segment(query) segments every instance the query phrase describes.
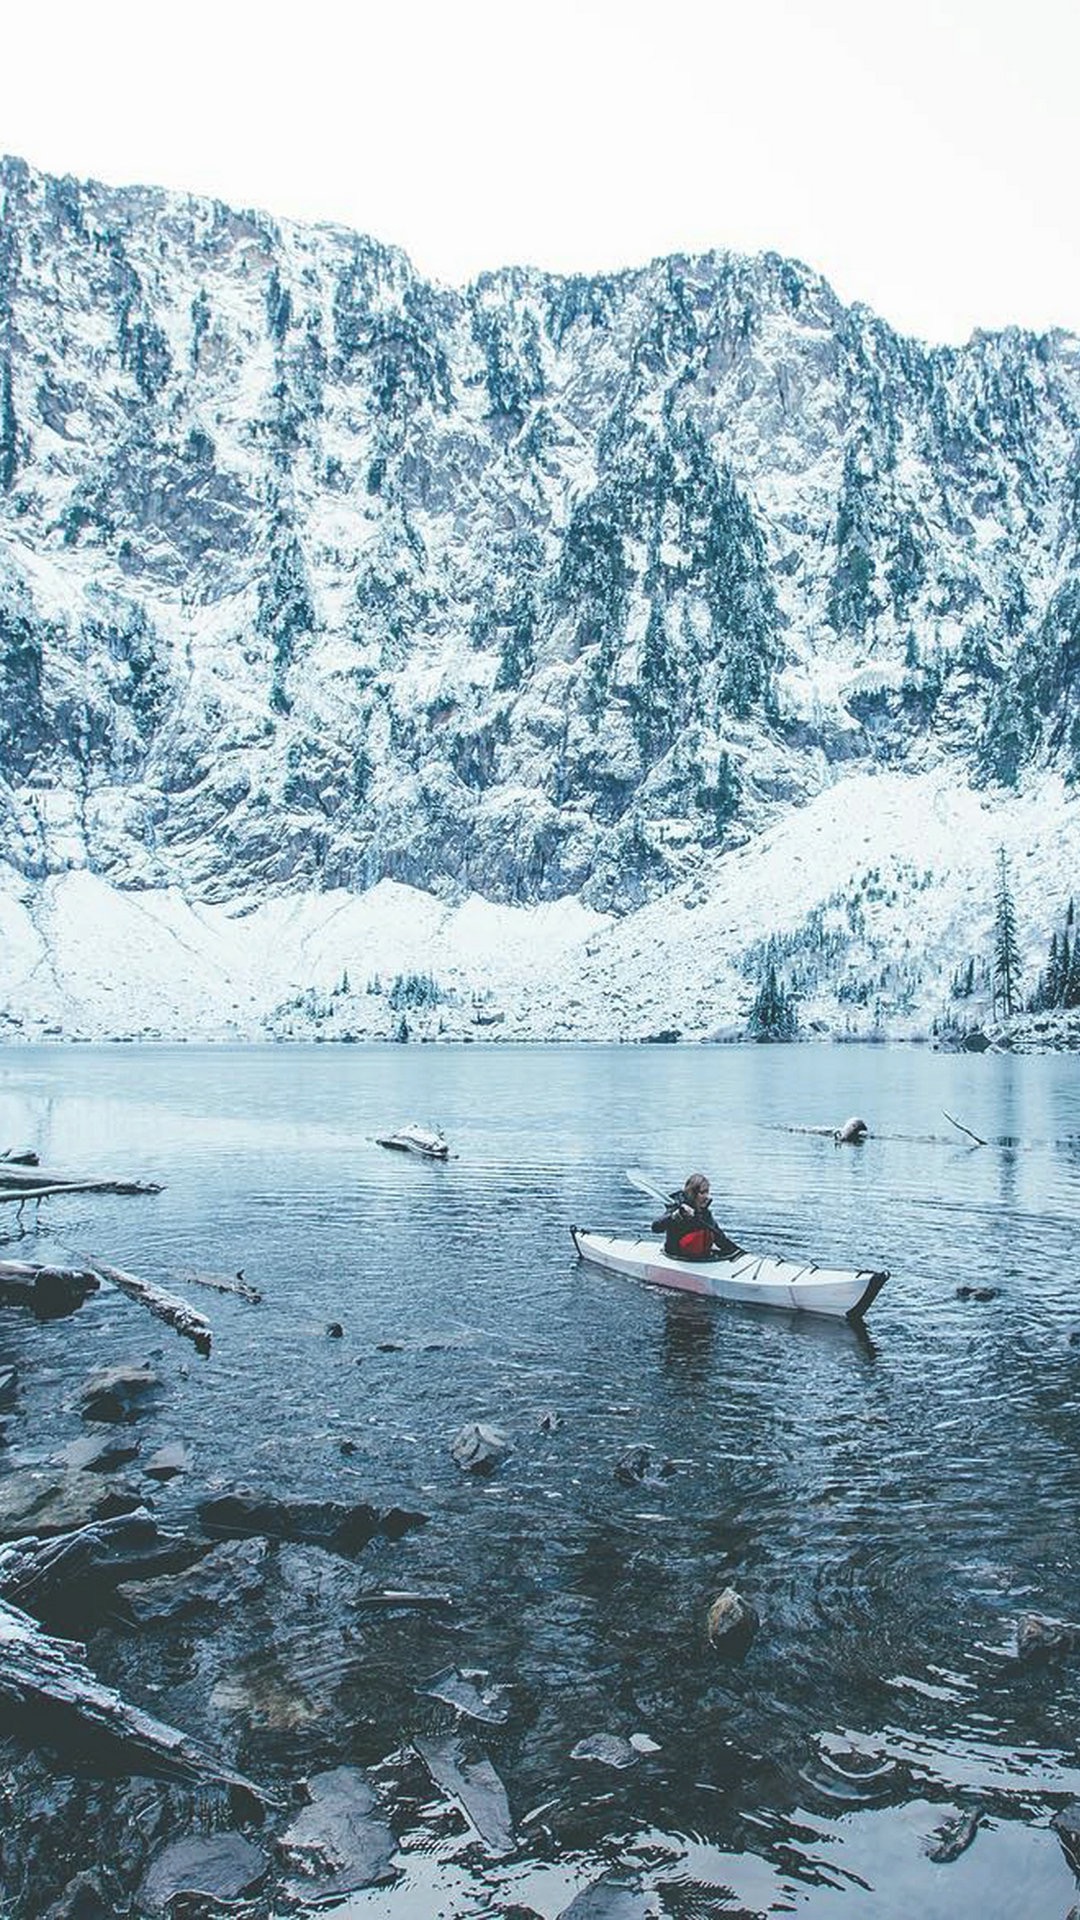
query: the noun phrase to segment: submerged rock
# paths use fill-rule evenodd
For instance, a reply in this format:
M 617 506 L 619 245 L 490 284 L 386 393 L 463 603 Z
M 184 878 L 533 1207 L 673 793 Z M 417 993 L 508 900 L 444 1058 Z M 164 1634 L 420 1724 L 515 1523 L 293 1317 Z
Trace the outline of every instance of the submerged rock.
M 1021 1616 L 1017 1626 L 1017 1659 L 1024 1663 L 1035 1663 L 1073 1652 L 1080 1646 L 1080 1625 L 1035 1614 Z
M 169 1844 L 154 1858 L 139 1890 L 139 1914 L 153 1916 L 165 1914 L 177 1896 L 187 1895 L 224 1903 L 235 1902 L 258 1891 L 270 1872 L 267 1855 L 243 1834 L 228 1831 L 182 1839 Z
M 638 1754 L 631 1742 L 619 1736 L 603 1733 L 579 1740 L 571 1750 L 571 1758 L 588 1760 L 619 1770 L 625 1769 L 635 1764 Z
M 674 1476 L 676 1469 L 672 1461 L 657 1454 L 648 1445 L 640 1445 L 625 1450 L 614 1467 L 614 1477 L 623 1484 L 651 1487 L 662 1487 Z
M 119 1889 L 114 1877 L 106 1871 L 87 1870 L 79 1874 L 68 1884 L 60 1898 L 48 1910 L 42 1920 L 114 1920 L 119 1909 Z
M 199 1522 L 207 1533 L 242 1537 L 256 1535 L 317 1545 L 349 1556 L 379 1533 L 393 1539 L 426 1522 L 426 1515 L 398 1508 L 379 1509 L 368 1503 L 347 1504 L 333 1501 L 282 1500 L 241 1488 L 233 1493 L 205 1500 L 198 1508 Z
M 488 1684 L 488 1673 L 481 1670 L 462 1670 L 450 1667 L 436 1675 L 416 1691 L 448 1704 L 467 1717 L 485 1724 L 503 1724 L 509 1716 L 509 1705 L 505 1687 L 497 1684 Z
M 310 1803 L 300 1811 L 277 1844 L 287 1864 L 303 1873 L 304 1879 L 289 1888 L 301 1900 L 337 1898 L 394 1877 L 395 1837 L 386 1819 L 377 1810 L 377 1797 L 361 1770 L 347 1765 L 315 1775 L 306 1783 Z

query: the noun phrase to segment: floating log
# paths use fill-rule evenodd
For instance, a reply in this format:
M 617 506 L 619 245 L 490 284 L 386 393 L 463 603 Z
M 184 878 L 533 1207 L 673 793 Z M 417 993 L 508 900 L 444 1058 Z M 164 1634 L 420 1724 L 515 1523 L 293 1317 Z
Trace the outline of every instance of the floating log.
M 46 1170 L 35 1164 L 27 1166 L 7 1160 L 0 1160 L 0 1189 L 4 1190 L 6 1197 L 11 1197 L 7 1190 L 24 1189 L 95 1191 L 120 1194 L 155 1194 L 163 1191 L 161 1183 L 93 1176 Z
M 216 1784 L 238 1788 L 263 1803 L 267 1796 L 256 1784 L 226 1767 L 181 1732 L 130 1704 L 116 1691 L 100 1683 L 85 1664 L 83 1645 L 47 1634 L 28 1614 L 0 1599 L 0 1703 L 26 1739 L 55 1745 L 61 1740 L 81 1746 L 90 1735 L 120 1754 L 128 1771 L 160 1775 L 196 1784 Z
M 198 1351 L 205 1356 L 210 1353 L 212 1341 L 212 1330 L 208 1320 L 185 1302 L 137 1276 L 98 1260 L 95 1256 L 84 1254 L 80 1258 L 85 1260 L 92 1271 L 148 1310 L 183 1336 L 192 1340 Z
M 46 1198 L 76 1193 L 100 1192 L 126 1193 L 147 1190 L 116 1183 L 105 1183 L 93 1181 L 63 1183 L 57 1182 L 40 1186 L 17 1186 L 10 1189 L 0 1189 L 0 1203 L 13 1203 L 20 1207 L 31 1201 L 37 1203 Z

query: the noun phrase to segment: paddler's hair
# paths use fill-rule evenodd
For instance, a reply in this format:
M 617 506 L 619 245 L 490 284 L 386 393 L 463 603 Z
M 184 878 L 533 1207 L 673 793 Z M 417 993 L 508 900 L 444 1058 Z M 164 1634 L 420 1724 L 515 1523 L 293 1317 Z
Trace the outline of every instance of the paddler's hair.
M 702 1173 L 693 1173 L 687 1179 L 684 1186 L 684 1192 L 689 1196 L 696 1199 L 703 1189 L 707 1189 L 711 1186 L 708 1177 Z

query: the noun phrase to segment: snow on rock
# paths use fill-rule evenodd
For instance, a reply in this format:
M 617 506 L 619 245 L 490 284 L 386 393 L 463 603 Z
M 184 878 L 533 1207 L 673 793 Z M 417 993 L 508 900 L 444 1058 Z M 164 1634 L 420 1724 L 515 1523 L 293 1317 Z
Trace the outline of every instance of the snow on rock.
M 794 261 L 716 253 L 588 279 L 506 268 L 459 290 L 424 283 L 401 252 L 335 227 L 308 228 L 181 195 L 52 178 L 9 158 L 0 167 L 0 765 L 0 1033 L 502 1038 L 715 1034 L 741 1022 L 763 963 L 776 961 L 808 1027 L 914 1030 L 945 1014 L 957 966 L 976 968 L 965 1020 L 985 1010 L 994 851 L 1010 855 L 1027 969 L 1037 971 L 1077 873 L 1070 781 L 1080 775 L 1076 639 L 1080 591 L 1080 341 L 1067 334 L 979 333 L 960 351 L 907 341 Z

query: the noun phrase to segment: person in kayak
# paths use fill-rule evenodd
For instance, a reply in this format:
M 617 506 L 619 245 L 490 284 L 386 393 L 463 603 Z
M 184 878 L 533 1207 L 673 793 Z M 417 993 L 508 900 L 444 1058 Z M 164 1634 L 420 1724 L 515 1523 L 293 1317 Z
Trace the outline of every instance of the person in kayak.
M 709 1179 L 701 1172 L 689 1176 L 681 1190 L 671 1196 L 664 1214 L 652 1223 L 652 1231 L 665 1233 L 664 1253 L 671 1257 L 687 1260 L 704 1260 L 716 1258 L 731 1258 L 742 1250 L 718 1225 L 711 1211 L 711 1191 Z

